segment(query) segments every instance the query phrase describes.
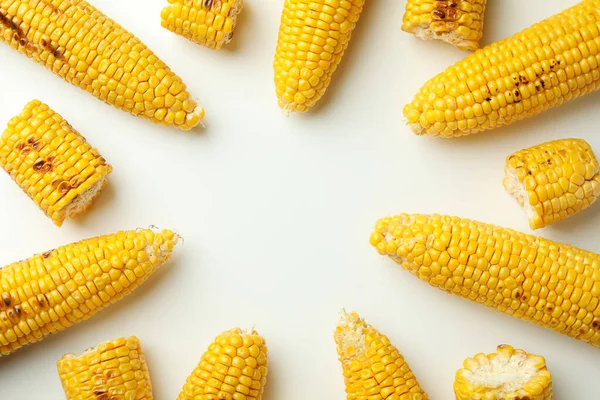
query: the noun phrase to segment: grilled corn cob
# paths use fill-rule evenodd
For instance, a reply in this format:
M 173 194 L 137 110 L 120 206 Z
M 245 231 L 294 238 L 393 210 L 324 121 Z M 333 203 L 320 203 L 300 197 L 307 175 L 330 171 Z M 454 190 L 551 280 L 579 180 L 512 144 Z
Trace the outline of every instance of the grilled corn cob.
M 161 11 L 161 25 L 165 28 L 190 40 L 214 50 L 220 49 L 225 44 L 232 40 L 238 16 L 243 6 L 243 0 L 168 0 L 170 4 Z
M 355 312 L 348 314 L 344 312 L 336 329 L 334 336 L 340 361 L 342 365 L 346 386 L 347 400 L 368 399 L 407 400 L 427 400 L 428 396 L 420 386 L 416 378 L 400 353 L 390 342 L 388 338 L 369 325 Z
M 208 348 L 198 365 L 193 372 L 187 379 L 182 391 L 179 395 L 178 400 L 261 400 L 268 373 L 267 348 L 264 340 L 255 330 L 245 331 L 235 328 L 220 334 Z
M 166 125 L 173 125 L 185 131 L 199 124 L 204 115 L 204 110 L 191 98 L 183 82 L 137 38 L 84 0 L 0 0 L 0 40 L 49 69 L 67 81 L 91 93 L 102 101 L 135 115 Z
M 286 112 L 306 112 L 323 96 L 330 83 L 333 74 L 341 60 L 363 8 L 365 0 L 285 0 L 281 21 L 274 63 L 276 91 L 279 105 Z
M 522 350 L 516 350 L 510 345 L 499 345 L 496 353 L 486 355 L 481 353 L 465 360 L 463 368 L 457 371 L 454 386 L 456 400 L 472 400 L 487 399 L 510 400 L 526 399 L 533 400 L 553 400 L 551 373 L 547 369 L 545 359 L 540 356 L 529 354 Z
M 423 40 L 439 39 L 449 43 L 462 50 L 477 50 L 483 34 L 483 24 L 486 5 L 487 0 L 408 0 L 404 16 L 402 29 L 406 32 L 412 33 Z
M 449 138 L 481 132 L 521 120 L 596 90 L 600 87 L 600 29 L 600 0 L 584 0 L 577 5 L 564 11 L 509 38 L 486 47 L 469 56 L 427 82 L 411 103 L 405 106 L 404 114 L 413 131 L 419 135 L 427 134 Z
M 8 355 L 21 347 L 41 340 L 49 335 L 63 330 L 76 323 L 86 320 L 100 310 L 124 297 L 140 285 L 161 265 L 170 259 L 173 248 L 179 237 L 167 229 L 156 233 L 151 230 L 122 231 L 115 234 L 93 238 L 64 246 L 6 266 L 0 269 L 0 355 Z
M 435 287 L 496 309 L 507 314 L 529 321 L 591 344 L 600 348 L 600 255 L 508 229 L 450 216 L 401 214 L 397 216 L 384 218 L 377 222 L 370 241 L 381 255 L 387 255 L 417 277 Z
M 599 164 L 591 148 L 587 142 L 581 139 L 566 139 L 552 141 L 517 152 L 509 156 L 506 163 L 505 171 L 504 188 L 525 208 L 531 229 L 538 229 L 563 219 L 585 209 L 597 200 L 600 193 L 600 185 Z
M 147 365 L 140 343 L 137 337 L 121 338 L 104 343 L 79 355 L 73 354 L 66 354 L 57 364 L 58 370 L 67 400 L 83 400 L 87 399 L 104 400 L 120 399 L 143 400 L 153 400 L 152 387 Z

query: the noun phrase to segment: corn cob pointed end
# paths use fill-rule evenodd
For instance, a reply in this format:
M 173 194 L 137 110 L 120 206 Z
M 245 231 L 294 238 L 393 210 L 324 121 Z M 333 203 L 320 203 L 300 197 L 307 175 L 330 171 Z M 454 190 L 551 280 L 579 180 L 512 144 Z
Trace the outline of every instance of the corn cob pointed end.
M 340 318 L 334 334 L 334 338 L 337 346 L 337 351 L 341 362 L 346 363 L 359 356 L 365 352 L 367 348 L 366 339 L 364 331 L 367 326 L 363 319 L 355 312 L 348 313 L 342 309 Z

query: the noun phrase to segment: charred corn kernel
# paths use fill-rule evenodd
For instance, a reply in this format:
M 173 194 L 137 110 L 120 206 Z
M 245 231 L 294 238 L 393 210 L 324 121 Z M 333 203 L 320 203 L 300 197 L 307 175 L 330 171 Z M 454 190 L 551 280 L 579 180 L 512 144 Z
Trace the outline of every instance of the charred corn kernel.
M 531 229 L 538 229 L 568 217 L 585 209 L 595 202 L 600 194 L 600 185 L 599 164 L 589 144 L 581 139 L 565 139 L 548 142 L 514 153 L 507 158 L 505 170 L 504 188 L 525 208 Z M 565 189 L 561 186 L 560 181 L 566 185 Z
M 323 96 L 330 83 L 333 74 L 341 60 L 363 8 L 365 0 L 285 0 L 274 61 L 275 83 L 279 106 L 286 112 L 306 112 Z
M 137 337 L 121 338 L 104 343 L 79 355 L 73 354 L 66 354 L 57 364 L 59 374 L 66 396 L 67 400 L 110 399 L 152 400 L 153 398 L 151 382 L 146 361 L 139 341 Z
M 137 38 L 84 0 L 0 0 L 0 40 L 44 66 L 67 81 L 87 91 L 107 103 L 135 115 L 166 125 L 173 125 L 187 131 L 199 124 L 204 115 L 204 110 L 191 99 L 184 83 L 150 50 Z M 183 122 L 177 122 L 164 118 L 180 109 L 186 100 L 194 105 L 188 109 Z M 175 100 L 169 106 L 157 107 L 154 102 L 169 96 L 164 92 L 159 92 L 153 83 L 159 83 L 168 90 Z
M 348 314 L 344 312 L 335 331 L 334 337 L 337 347 L 338 356 L 342 365 L 348 400 L 363 399 L 416 400 L 427 400 L 428 396 L 420 386 L 416 378 L 400 353 L 390 342 L 388 338 L 369 325 L 354 312 Z
M 369 241 L 381 255 L 387 255 L 411 273 L 432 286 L 525 320 L 530 321 L 591 344 L 600 348 L 600 255 L 542 238 L 487 224 L 455 217 L 436 215 L 401 214 L 397 216 L 379 219 Z
M 170 4 L 161 11 L 161 23 L 163 27 L 194 42 L 216 50 L 232 40 L 238 16 L 243 6 L 243 0 L 168 0 Z
M 30 197 L 36 204 L 59 227 L 68 218 L 73 218 L 88 209 L 107 183 L 107 177 L 113 169 L 95 148 L 91 147 L 81 135 L 75 130 L 61 116 L 39 101 L 35 100 L 26 105 L 21 114 L 11 119 L 6 130 L 0 139 L 0 165 Z
M 424 40 L 438 39 L 449 43 L 462 50 L 477 50 L 483 34 L 483 24 L 486 5 L 487 0 L 408 0 L 404 16 L 402 29 Z
M 497 349 L 497 353 L 487 354 L 480 353 L 464 361 L 464 368 L 457 371 L 454 386 L 456 400 L 474 400 L 487 399 L 510 400 L 522 399 L 537 400 L 553 400 L 551 373 L 547 369 L 545 359 L 540 356 L 529 354 L 522 350 L 516 350 L 510 345 L 500 345 Z
M 472 134 L 509 124 L 526 118 L 596 90 L 600 87 L 600 56 L 598 50 L 600 15 L 600 0 L 584 0 L 577 5 L 564 11 L 513 36 L 486 47 L 469 56 L 427 82 L 409 105 L 404 106 L 404 114 L 413 131 L 418 135 L 426 134 L 448 138 Z M 456 102 L 457 106 L 455 110 L 445 107 L 449 102 Z
M 173 249 L 180 237 L 168 230 L 157 232 L 150 230 L 124 231 L 113 234 L 89 239 L 67 245 L 6 266 L 0 269 L 0 355 L 6 356 L 25 345 L 37 342 L 49 335 L 63 330 L 76 323 L 86 320 L 105 307 L 119 300 L 139 286 L 161 265 L 170 259 Z

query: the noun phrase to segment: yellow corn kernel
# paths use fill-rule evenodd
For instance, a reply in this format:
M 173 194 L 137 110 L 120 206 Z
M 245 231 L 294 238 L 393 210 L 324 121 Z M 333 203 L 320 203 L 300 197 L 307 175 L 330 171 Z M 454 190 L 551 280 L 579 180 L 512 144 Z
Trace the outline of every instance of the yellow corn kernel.
M 121 338 L 104 343 L 79 355 L 73 354 L 66 354 L 57 363 L 58 371 L 67 400 L 103 399 L 153 400 L 152 386 L 147 364 L 138 338 L 134 337 Z

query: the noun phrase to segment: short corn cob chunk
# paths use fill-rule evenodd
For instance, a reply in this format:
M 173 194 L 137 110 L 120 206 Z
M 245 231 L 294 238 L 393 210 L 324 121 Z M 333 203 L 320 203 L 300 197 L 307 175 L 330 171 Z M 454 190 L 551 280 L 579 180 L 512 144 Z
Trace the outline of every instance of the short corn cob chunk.
M 172 125 L 183 130 L 188 130 L 198 125 L 203 118 L 205 112 L 191 97 L 181 79 L 175 74 L 150 50 L 137 38 L 84 0 L 0 0 L 0 40 L 44 66 L 67 81 L 85 90 L 107 103 L 130 113 L 164 125 Z
M 276 91 L 279 105 L 286 112 L 307 112 L 323 96 L 330 83 L 331 78 L 342 58 L 363 8 L 366 0 L 285 0 L 281 21 L 274 63 Z
M 545 239 L 490 225 L 450 216 L 401 214 L 397 216 L 384 218 L 377 222 L 370 241 L 380 254 L 388 256 L 417 277 L 435 287 L 496 309 L 505 313 L 537 324 L 591 344 L 600 348 L 600 255 Z
M 411 103 L 405 106 L 404 114 L 413 131 L 418 135 L 426 134 L 450 138 L 477 133 L 513 123 L 540 113 L 550 108 L 597 90 L 600 86 L 600 0 L 584 0 L 577 5 L 564 11 L 513 36 L 486 47 L 469 56 L 427 82 Z
M 552 377 L 546 366 L 545 359 L 540 356 L 529 354 L 522 350 L 516 350 L 510 345 L 499 345 L 496 353 L 486 355 L 481 353 L 465 360 L 463 368 L 457 371 L 454 386 L 456 400 L 479 400 L 483 399 L 514 400 L 524 399 L 533 400 L 553 400 Z
M 116 302 L 142 284 L 161 265 L 170 259 L 174 247 L 179 237 L 167 229 L 157 233 L 150 230 L 122 231 L 115 234 L 97 237 L 70 244 L 35 256 L 27 260 L 14 263 L 0 269 L 0 355 L 6 356 L 25 345 L 37 342 L 52 334 L 63 330 L 76 323 L 86 320 L 107 306 Z
M 57 226 L 61 226 L 66 218 L 73 218 L 88 209 L 107 183 L 107 177 L 113 169 L 95 148 L 91 147 L 81 135 L 75 130 L 61 116 L 39 101 L 35 100 L 26 105 L 21 114 L 11 119 L 6 130 L 0 139 L 0 165 L 18 184 Z
M 483 34 L 483 26 L 485 9 L 487 0 L 408 0 L 404 16 L 402 29 L 424 40 L 438 39 L 449 43 L 462 50 L 477 50 Z
M 217 50 L 232 40 L 238 16 L 243 6 L 243 0 L 168 0 L 170 4 L 161 11 L 161 23 L 163 27 L 194 42 L 205 46 L 211 49 Z
M 238 328 L 234 328 L 220 334 L 208 348 L 195 370 L 188 378 L 177 400 L 261 400 L 268 373 L 267 348 L 264 339 L 254 330 L 245 331 Z
M 348 314 L 344 312 L 336 329 L 334 336 L 340 361 L 342 365 L 346 386 L 347 400 L 383 399 L 388 400 L 427 400 L 428 396 L 421 387 L 404 358 L 390 342 L 388 338 L 369 325 L 354 312 Z
M 58 370 L 67 400 L 110 400 L 114 399 L 153 400 L 151 380 L 145 358 L 139 341 L 137 337 L 128 338 L 121 338 L 104 343 L 79 355 L 73 354 L 66 354 L 57 364 Z
M 531 229 L 538 229 L 573 215 L 585 209 L 597 200 L 600 195 L 600 166 L 589 144 L 581 139 L 564 139 L 549 142 L 514 153 L 507 158 L 505 170 L 504 188 L 525 208 Z

